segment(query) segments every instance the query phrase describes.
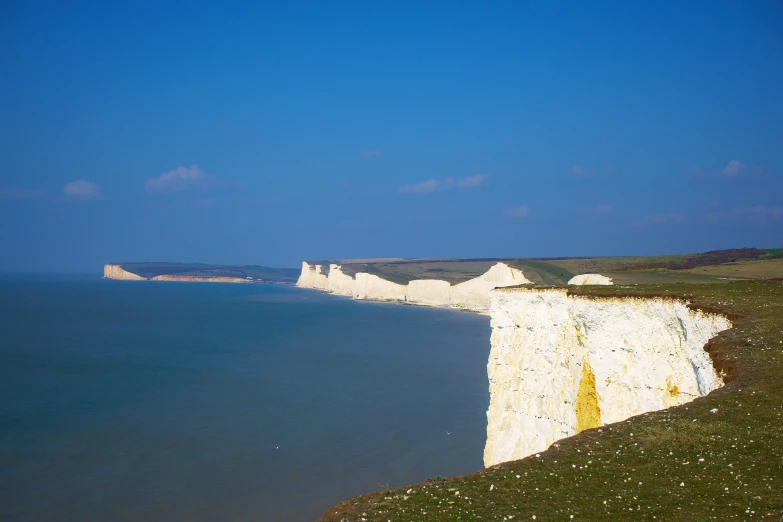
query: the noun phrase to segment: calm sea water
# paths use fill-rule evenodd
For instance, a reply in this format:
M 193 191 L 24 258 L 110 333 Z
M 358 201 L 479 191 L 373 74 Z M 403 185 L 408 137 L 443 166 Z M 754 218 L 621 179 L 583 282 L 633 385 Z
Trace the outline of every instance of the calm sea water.
M 445 310 L 355 301 L 284 285 L 248 285 L 106 281 L 93 277 L 0 276 L 0 519 L 7 521 L 76 520 L 146 521 L 201 520 L 312 520 L 346 497 L 384 487 L 410 484 L 434 475 L 462 474 L 481 469 L 488 400 L 486 369 L 490 329 L 487 317 Z

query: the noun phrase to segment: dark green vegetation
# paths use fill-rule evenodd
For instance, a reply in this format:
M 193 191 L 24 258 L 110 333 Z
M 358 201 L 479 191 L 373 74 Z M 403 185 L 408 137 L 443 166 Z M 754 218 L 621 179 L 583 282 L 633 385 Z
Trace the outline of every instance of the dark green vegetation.
M 337 264 L 341 264 L 343 272 L 352 276 L 359 272 L 367 272 L 399 284 L 406 284 L 413 279 L 436 279 L 448 281 L 454 285 L 482 275 L 501 259 L 402 259 L 398 260 L 350 260 L 343 262 L 338 261 Z M 329 261 L 317 263 L 323 263 L 328 267 Z
M 255 280 L 261 280 L 265 282 L 296 282 L 300 273 L 300 269 L 288 268 L 279 268 L 250 265 L 235 266 L 189 263 L 145 262 L 138 263 L 123 263 L 119 264 L 124 270 L 149 279 L 161 275 L 169 275 L 199 277 L 232 277 L 245 278 L 249 277 Z
M 373 493 L 348 500 L 328 511 L 323 521 L 458 521 L 545 520 L 664 520 L 709 521 L 763 519 L 780 521 L 783 516 L 783 283 L 767 281 L 747 281 L 724 284 L 570 287 L 569 293 L 598 296 L 638 296 L 665 295 L 686 298 L 694 308 L 726 314 L 735 324 L 706 345 L 717 369 L 725 373 L 725 386 L 705 397 L 679 407 L 637 416 L 627 421 L 587 431 L 560 441 L 539 456 L 502 464 L 465 476 L 438 480 Z
M 502 258 L 466 259 L 374 259 L 323 261 L 310 261 L 310 264 L 320 264 L 326 274 L 331 262 L 341 265 L 343 273 L 353 276 L 359 272 L 368 272 L 393 282 L 403 284 L 415 279 L 438 279 L 457 284 L 481 275 L 499 261 L 522 270 L 526 277 L 536 284 L 566 284 L 575 274 L 598 273 L 612 278 L 616 284 L 658 284 L 723 282 L 740 279 L 770 279 L 783 277 L 783 249 L 767 249 L 743 248 L 682 255 L 591 258 L 548 258 L 544 259 Z
M 509 262 L 509 266 L 521 269 L 528 279 L 537 284 L 554 285 L 565 284 L 576 275 L 565 268 L 549 262 L 541 261 L 516 261 Z

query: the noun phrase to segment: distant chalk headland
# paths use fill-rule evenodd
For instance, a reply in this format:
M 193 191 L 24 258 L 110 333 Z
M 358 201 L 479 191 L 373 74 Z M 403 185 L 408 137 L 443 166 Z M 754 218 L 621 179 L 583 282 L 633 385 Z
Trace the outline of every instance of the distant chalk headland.
M 114 263 L 104 265 L 104 278 L 119 280 L 137 280 L 196 282 L 248 283 L 258 282 L 275 283 L 295 283 L 299 275 L 299 270 L 291 268 L 281 268 L 251 265 L 234 266 L 193 263 L 142 262 L 135 263 Z

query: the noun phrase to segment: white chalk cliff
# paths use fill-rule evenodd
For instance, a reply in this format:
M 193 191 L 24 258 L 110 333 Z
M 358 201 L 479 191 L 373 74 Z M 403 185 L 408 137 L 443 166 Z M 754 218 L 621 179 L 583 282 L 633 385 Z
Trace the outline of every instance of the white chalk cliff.
M 484 274 L 476 278 L 454 285 L 442 280 L 414 280 L 405 285 L 398 284 L 369 273 L 357 273 L 355 277 L 343 273 L 340 265 L 330 264 L 327 274 L 322 265 L 303 262 L 300 276 L 296 286 L 321 290 L 358 299 L 398 301 L 428 306 L 444 306 L 487 313 L 489 309 L 489 291 L 494 288 L 518 285 L 530 283 L 521 270 L 510 267 L 503 263 L 497 263 Z
M 513 288 L 492 290 L 490 312 L 492 326 L 491 349 L 488 365 L 490 400 L 484 463 L 488 466 L 525 457 L 544 450 L 556 441 L 588 429 L 623 420 L 632 416 L 685 403 L 711 392 L 723 384 L 703 347 L 710 338 L 731 327 L 731 322 L 723 316 L 691 310 L 684 301 L 666 298 L 593 297 L 569 295 L 566 289 Z
M 611 278 L 604 276 L 600 274 L 583 274 L 575 276 L 568 281 L 568 285 L 612 285 L 614 284 Z
M 127 280 L 145 280 L 147 279 L 138 275 L 127 271 L 123 269 L 120 265 L 110 264 L 106 264 L 104 267 L 104 278 L 110 279 Z

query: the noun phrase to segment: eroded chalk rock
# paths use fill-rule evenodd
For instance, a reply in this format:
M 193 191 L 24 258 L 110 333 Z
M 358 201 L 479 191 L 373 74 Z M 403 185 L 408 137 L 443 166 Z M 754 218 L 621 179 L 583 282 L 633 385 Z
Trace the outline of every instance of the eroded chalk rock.
M 632 416 L 685 403 L 710 392 L 723 384 L 704 348 L 709 339 L 732 326 L 727 317 L 691 310 L 684 301 L 667 298 L 588 297 L 568 295 L 565 289 L 512 288 L 491 290 L 491 350 L 488 363 L 490 400 L 484 461 L 486 466 L 522 458 L 546 449 L 554 442 L 584 430 L 624 420 Z
M 604 276 L 600 274 L 580 274 L 570 279 L 568 282 L 569 285 L 612 285 L 614 284 L 611 278 Z

